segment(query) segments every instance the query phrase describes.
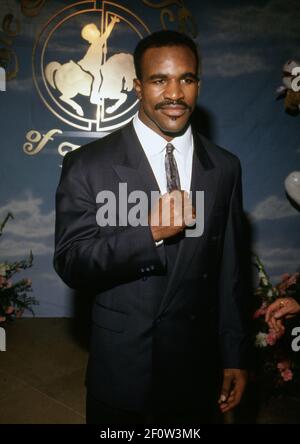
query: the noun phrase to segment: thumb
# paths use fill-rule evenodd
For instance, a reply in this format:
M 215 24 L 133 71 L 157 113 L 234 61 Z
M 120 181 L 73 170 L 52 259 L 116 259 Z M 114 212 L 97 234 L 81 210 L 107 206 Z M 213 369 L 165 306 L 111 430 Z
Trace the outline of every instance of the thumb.
M 223 380 L 222 388 L 221 389 L 221 393 L 219 398 L 218 403 L 222 403 L 226 401 L 229 395 L 230 390 L 232 381 L 232 379 L 231 375 L 226 375 L 225 373 Z

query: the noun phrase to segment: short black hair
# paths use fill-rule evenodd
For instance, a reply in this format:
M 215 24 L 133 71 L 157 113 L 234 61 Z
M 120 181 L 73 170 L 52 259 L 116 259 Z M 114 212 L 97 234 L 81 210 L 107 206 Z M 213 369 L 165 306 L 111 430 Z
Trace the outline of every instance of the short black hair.
M 134 54 L 134 62 L 137 79 L 141 79 L 142 75 L 142 68 L 141 70 L 142 60 L 143 56 L 147 49 L 152 48 L 158 48 L 168 46 L 184 46 L 190 48 L 195 56 L 196 60 L 196 70 L 197 74 L 200 67 L 201 62 L 200 57 L 196 43 L 188 36 L 185 34 L 180 32 L 169 30 L 160 30 L 162 31 L 155 32 L 145 37 L 144 39 L 140 40 L 135 49 Z

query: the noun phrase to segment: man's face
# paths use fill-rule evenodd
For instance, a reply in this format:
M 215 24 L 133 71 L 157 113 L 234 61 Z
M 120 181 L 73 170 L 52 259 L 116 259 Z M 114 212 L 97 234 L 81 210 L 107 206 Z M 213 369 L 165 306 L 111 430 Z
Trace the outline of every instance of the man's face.
M 135 89 L 140 102 L 139 118 L 148 126 L 167 140 L 170 140 L 183 130 L 184 130 L 195 107 L 199 89 L 199 83 L 196 70 L 197 66 L 195 55 L 190 48 L 183 46 L 166 46 L 164 47 L 147 49 L 143 56 L 141 65 L 142 71 L 141 79 L 135 79 Z

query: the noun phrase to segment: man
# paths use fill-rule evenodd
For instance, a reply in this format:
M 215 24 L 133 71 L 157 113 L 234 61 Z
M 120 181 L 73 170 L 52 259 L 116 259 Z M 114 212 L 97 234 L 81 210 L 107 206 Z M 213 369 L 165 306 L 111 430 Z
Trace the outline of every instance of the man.
M 170 31 L 160 31 L 147 37 L 138 44 L 134 55 L 136 74 L 135 87 L 140 103 L 138 115 L 125 128 L 65 156 L 57 197 L 55 268 L 66 284 L 74 288 L 91 287 L 97 292 L 92 315 L 93 323 L 87 378 L 87 422 L 118 423 L 168 422 L 172 423 L 211 422 L 216 411 L 227 412 L 239 403 L 246 384 L 246 340 L 244 307 L 246 302 L 241 268 L 243 239 L 241 181 L 240 165 L 236 156 L 215 145 L 191 129 L 189 121 L 196 104 L 200 83 L 198 78 L 199 60 L 197 49 L 193 41 L 185 35 Z M 100 191 L 111 191 L 119 202 L 119 183 L 126 184 L 129 193 L 136 190 L 144 191 L 150 199 L 152 191 L 161 191 L 161 199 L 149 209 L 147 224 L 136 226 L 99 226 L 96 221 Z M 204 231 L 201 236 L 193 237 L 185 235 L 192 220 L 186 214 L 197 214 L 195 191 L 204 191 Z M 161 215 L 169 209 L 171 214 L 168 226 L 163 223 Z M 181 206 L 180 198 L 187 196 L 190 191 L 192 197 Z

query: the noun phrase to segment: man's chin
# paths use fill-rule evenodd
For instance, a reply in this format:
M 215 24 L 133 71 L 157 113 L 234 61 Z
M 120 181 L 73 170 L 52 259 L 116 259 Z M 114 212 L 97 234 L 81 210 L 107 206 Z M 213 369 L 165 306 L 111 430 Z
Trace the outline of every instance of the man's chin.
M 185 122 L 185 124 L 183 125 L 178 126 L 174 127 L 170 126 L 166 127 L 166 126 L 160 128 L 163 133 L 167 136 L 172 137 L 177 137 L 183 134 L 186 130 L 189 124 L 189 122 Z

